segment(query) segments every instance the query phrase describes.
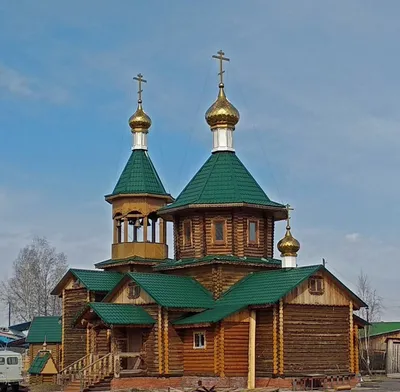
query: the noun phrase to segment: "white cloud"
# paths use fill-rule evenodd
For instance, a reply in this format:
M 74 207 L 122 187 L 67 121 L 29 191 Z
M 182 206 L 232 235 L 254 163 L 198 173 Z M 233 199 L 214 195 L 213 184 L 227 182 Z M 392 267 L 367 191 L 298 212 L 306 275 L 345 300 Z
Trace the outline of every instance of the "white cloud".
M 351 234 L 346 234 L 345 237 L 348 242 L 357 242 L 360 238 L 360 233 L 349 233 Z

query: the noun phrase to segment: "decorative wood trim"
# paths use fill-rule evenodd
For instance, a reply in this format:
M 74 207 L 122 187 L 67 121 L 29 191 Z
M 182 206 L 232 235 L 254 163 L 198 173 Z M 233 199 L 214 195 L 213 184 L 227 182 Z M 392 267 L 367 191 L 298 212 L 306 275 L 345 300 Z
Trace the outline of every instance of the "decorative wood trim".
M 164 310 L 164 332 L 163 330 L 164 336 L 164 346 L 165 344 L 164 351 L 164 373 L 167 374 L 169 373 L 169 338 L 168 327 L 169 329 L 168 320 L 168 311 L 165 307 Z
M 274 305 L 273 310 L 273 374 L 276 375 L 278 374 L 278 330 L 277 332 L 278 324 L 278 316 L 277 307 L 278 306 Z
M 349 369 L 351 373 L 354 373 L 354 338 L 353 317 L 353 305 L 352 301 L 350 301 L 349 306 L 349 356 L 350 364 Z
M 283 299 L 280 299 L 279 304 L 279 335 L 280 339 L 279 350 L 279 374 L 283 376 L 284 370 L 284 318 L 284 312 Z
M 161 375 L 163 372 L 163 359 L 162 340 L 163 342 L 162 335 L 162 310 L 161 306 L 158 306 L 157 326 L 158 330 L 157 329 L 158 345 L 158 360 L 159 374 Z
M 89 354 L 91 350 L 90 349 L 90 329 L 88 325 L 86 327 L 86 355 L 88 355 Z M 87 303 L 90 303 L 91 301 L 90 291 L 88 291 L 87 294 Z
M 213 245 L 226 245 L 227 243 L 227 231 L 228 233 L 227 226 L 227 219 L 224 217 L 216 217 L 211 219 L 211 241 Z M 215 237 L 215 225 L 218 221 L 218 223 L 223 223 L 223 235 L 224 239 L 222 240 L 216 240 Z
M 252 218 L 248 218 L 247 221 L 247 244 L 250 245 L 259 245 L 259 237 L 260 239 L 259 230 L 260 223 L 258 219 Z M 251 223 L 255 223 L 256 227 L 256 238 L 254 241 L 250 240 L 250 225 Z
M 256 313 L 255 309 L 250 311 L 249 326 L 249 338 L 248 361 L 248 389 L 254 389 L 255 387 L 256 374 L 255 370 L 256 362 Z

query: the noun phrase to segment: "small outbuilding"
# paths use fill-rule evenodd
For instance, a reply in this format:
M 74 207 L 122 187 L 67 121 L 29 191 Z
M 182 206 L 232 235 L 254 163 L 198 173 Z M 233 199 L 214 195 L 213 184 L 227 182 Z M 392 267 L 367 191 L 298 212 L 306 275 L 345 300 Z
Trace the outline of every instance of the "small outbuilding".
M 45 383 L 50 384 L 56 384 L 57 380 L 58 369 L 56 365 L 55 361 L 50 351 L 47 350 L 44 344 L 44 349 L 38 352 L 31 365 L 28 371 L 30 377 L 29 381 L 31 385 L 41 384 Z

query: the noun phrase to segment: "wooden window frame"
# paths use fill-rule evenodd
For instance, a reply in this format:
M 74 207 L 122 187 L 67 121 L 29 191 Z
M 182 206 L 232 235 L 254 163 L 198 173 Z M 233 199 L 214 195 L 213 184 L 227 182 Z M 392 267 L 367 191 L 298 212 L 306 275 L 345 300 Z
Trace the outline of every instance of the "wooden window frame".
M 308 280 L 308 289 L 311 295 L 320 295 L 324 294 L 325 284 L 324 278 L 321 276 L 311 276 Z M 318 283 L 315 282 L 319 282 L 320 287 L 318 287 Z
M 139 298 L 141 294 L 141 287 L 135 282 L 130 282 L 129 284 L 128 282 L 127 289 L 128 293 L 127 295 L 128 299 L 133 300 Z
M 247 235 L 248 244 L 257 245 L 259 244 L 259 221 L 256 219 L 248 219 L 247 226 L 248 237 Z M 255 233 L 255 240 L 251 240 L 250 235 L 250 226 L 253 222 L 256 226 Z
M 206 339 L 206 331 L 204 330 L 200 331 L 194 331 L 193 334 L 193 349 L 198 350 L 205 350 L 207 346 Z M 196 335 L 203 335 L 204 337 L 204 346 L 198 347 L 196 347 Z
M 186 247 L 191 247 L 193 244 L 193 233 L 192 222 L 190 219 L 186 219 L 182 222 L 183 234 L 183 246 Z M 190 240 L 188 243 L 186 236 L 186 225 L 189 225 L 190 231 Z
M 227 242 L 227 219 L 225 218 L 216 218 L 212 220 L 211 234 L 212 236 L 212 243 L 216 245 L 225 245 Z M 222 240 L 216 240 L 216 232 L 215 227 L 217 223 L 222 223 L 223 225 L 223 235 L 224 239 Z

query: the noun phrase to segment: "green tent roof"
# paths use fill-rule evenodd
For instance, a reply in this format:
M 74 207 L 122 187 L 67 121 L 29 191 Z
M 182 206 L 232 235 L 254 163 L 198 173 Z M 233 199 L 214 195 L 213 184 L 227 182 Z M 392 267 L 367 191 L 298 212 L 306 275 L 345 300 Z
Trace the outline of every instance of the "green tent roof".
M 70 269 L 64 276 L 53 290 L 51 294 L 56 295 L 60 293 L 64 284 L 68 280 L 71 275 L 75 278 L 80 281 L 80 283 L 90 291 L 101 292 L 108 292 L 112 290 L 118 283 L 124 275 L 118 272 L 92 270 L 74 269 Z
M 386 334 L 391 333 L 398 331 L 400 331 L 400 322 L 374 322 L 376 323 L 371 323 L 371 325 L 369 328 L 369 336 L 374 336 Z
M 31 344 L 34 343 L 43 344 L 45 340 L 47 343 L 61 343 L 62 339 L 62 333 L 61 316 L 50 316 L 48 317 L 35 317 L 32 322 L 27 336 L 26 342 Z
M 194 279 L 190 277 L 160 274 L 154 273 L 128 273 L 126 276 L 133 280 L 141 287 L 161 306 L 173 308 L 210 308 L 214 306 L 214 301 L 211 293 L 208 291 Z
M 34 375 L 41 374 L 44 368 L 51 356 L 52 355 L 48 352 L 39 352 L 34 359 L 28 371 L 28 373 Z
M 132 194 L 145 194 L 164 195 L 168 195 L 162 183 L 150 158 L 147 151 L 143 150 L 133 150 L 129 159 L 112 193 L 112 194 L 105 196 L 108 197 L 117 195 Z
M 155 320 L 141 307 L 128 304 L 116 304 L 96 302 L 98 303 L 88 303 L 88 307 L 92 309 L 106 324 L 111 325 L 141 325 L 154 324 Z M 80 313 L 83 314 L 84 312 Z
M 164 261 L 153 267 L 156 270 L 165 270 L 205 263 L 215 263 L 240 264 L 245 264 L 264 265 L 279 266 L 281 265 L 281 261 L 277 259 L 269 258 L 245 257 L 239 257 L 231 255 L 211 255 L 195 259 L 191 259 L 173 260 L 171 259 Z
M 163 210 L 168 210 L 182 207 L 190 205 L 233 204 L 239 203 L 258 205 L 271 207 L 284 208 L 282 204 L 271 201 L 234 152 L 219 152 L 211 155 L 210 157 L 196 174 L 174 202 L 168 206 L 163 208 Z

